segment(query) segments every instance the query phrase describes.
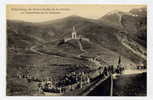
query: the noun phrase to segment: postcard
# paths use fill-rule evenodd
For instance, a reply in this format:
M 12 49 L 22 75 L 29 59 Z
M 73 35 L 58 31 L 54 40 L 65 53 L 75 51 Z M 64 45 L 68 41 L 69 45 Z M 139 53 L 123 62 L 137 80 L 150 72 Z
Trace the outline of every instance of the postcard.
M 6 94 L 8 96 L 147 96 L 147 5 L 139 4 L 8 4 L 6 7 L 6 15 L 7 51 Z

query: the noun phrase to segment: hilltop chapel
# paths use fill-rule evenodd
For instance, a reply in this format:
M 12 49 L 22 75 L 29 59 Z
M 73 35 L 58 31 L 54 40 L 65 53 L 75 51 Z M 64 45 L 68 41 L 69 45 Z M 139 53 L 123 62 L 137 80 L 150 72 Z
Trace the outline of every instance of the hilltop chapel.
M 77 39 L 77 33 L 75 27 L 76 26 L 73 26 L 72 39 Z

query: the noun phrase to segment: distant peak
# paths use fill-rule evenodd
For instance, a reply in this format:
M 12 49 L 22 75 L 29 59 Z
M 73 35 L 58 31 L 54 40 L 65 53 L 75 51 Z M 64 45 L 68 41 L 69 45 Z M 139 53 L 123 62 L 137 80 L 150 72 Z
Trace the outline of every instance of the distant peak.
M 76 15 L 72 15 L 67 17 L 65 18 L 83 18 L 83 17 Z
M 128 14 L 128 12 L 123 12 L 118 10 L 114 10 L 110 12 L 105 15 L 109 15 L 118 14 L 116 15 Z

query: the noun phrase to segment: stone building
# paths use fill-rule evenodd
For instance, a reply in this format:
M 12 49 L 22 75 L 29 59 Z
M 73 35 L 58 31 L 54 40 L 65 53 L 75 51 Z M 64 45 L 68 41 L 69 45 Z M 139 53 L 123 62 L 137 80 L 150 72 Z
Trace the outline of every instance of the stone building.
M 75 27 L 76 26 L 73 26 L 72 39 L 76 39 L 77 37 L 77 33 Z

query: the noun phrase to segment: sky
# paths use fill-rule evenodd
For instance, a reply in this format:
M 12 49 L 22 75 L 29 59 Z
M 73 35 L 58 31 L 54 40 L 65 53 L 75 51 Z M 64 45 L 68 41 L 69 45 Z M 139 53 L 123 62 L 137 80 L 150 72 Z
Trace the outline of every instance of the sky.
M 42 5 L 38 4 L 33 5 L 27 4 L 22 5 L 20 4 L 17 5 L 13 4 L 9 4 L 11 5 L 7 5 L 6 10 L 6 15 L 7 19 L 14 20 L 21 20 L 29 22 L 41 22 L 45 21 L 58 19 L 69 16 L 74 15 L 75 15 L 87 18 L 96 19 L 97 19 L 110 12 L 116 11 L 120 11 L 127 12 L 132 9 L 137 8 L 145 7 L 145 5 L 110 5 L 104 4 L 106 5 L 98 4 L 92 4 L 94 5 L 88 4 L 89 5 L 82 4 L 76 5 L 78 4 L 68 4 L 70 5 L 63 4 L 59 5 L 59 4 Z

